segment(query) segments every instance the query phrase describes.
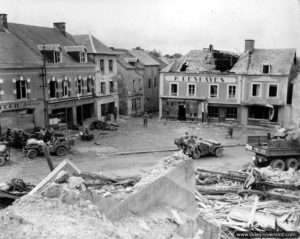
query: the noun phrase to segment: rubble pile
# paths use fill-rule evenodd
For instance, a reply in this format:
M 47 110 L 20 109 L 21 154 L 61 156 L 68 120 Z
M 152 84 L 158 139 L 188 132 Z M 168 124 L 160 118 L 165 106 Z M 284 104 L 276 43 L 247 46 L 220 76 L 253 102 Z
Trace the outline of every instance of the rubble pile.
M 133 191 L 137 191 L 143 188 L 151 182 L 156 181 L 154 180 L 164 175 L 183 162 L 189 160 L 189 157 L 186 155 L 181 151 L 179 151 L 170 156 L 166 157 L 160 162 L 153 167 L 151 171 L 146 174 L 138 183 L 133 186 Z
M 27 194 L 30 190 L 34 188 L 34 185 L 32 185 L 29 183 L 28 183 L 25 182 L 21 179 L 14 178 L 10 180 L 12 181 L 0 183 L 0 191 L 4 192 L 8 192 L 13 194 L 15 195 L 19 195 L 21 196 Z
M 254 168 L 245 172 L 236 171 L 222 172 L 198 169 L 196 175 L 196 190 L 195 195 L 198 205 L 198 213 L 211 223 L 220 227 L 222 238 L 234 238 L 234 231 L 255 231 L 259 232 L 286 231 L 296 231 L 300 232 L 300 192 L 297 183 L 291 186 L 291 182 L 298 182 L 299 171 L 295 171 L 279 172 L 268 167 L 259 169 Z

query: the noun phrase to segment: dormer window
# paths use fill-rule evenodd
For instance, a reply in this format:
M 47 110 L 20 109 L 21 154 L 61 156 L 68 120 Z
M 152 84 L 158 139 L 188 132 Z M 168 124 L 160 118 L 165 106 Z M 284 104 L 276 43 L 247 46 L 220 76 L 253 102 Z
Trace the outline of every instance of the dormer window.
M 56 44 L 48 44 L 44 45 L 38 45 L 38 48 L 46 59 L 48 63 L 61 63 L 62 61 L 62 48 L 60 45 Z
M 269 65 L 263 65 L 263 74 L 270 74 L 271 66 Z
M 65 51 L 76 61 L 82 63 L 87 63 L 87 48 L 86 50 L 85 46 L 65 46 Z
M 87 61 L 87 53 L 85 52 L 80 52 L 80 62 L 82 63 L 86 63 Z

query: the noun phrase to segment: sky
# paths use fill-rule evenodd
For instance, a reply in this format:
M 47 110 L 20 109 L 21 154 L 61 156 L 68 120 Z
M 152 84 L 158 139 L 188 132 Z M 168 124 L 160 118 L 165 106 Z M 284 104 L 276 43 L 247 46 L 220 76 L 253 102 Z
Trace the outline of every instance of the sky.
M 255 48 L 296 48 L 300 53 L 300 22 L 298 0 L 0 0 L 1 12 L 8 14 L 8 22 L 49 27 L 53 27 L 53 22 L 66 22 L 66 30 L 72 34 L 92 34 L 106 45 L 116 47 L 131 49 L 138 46 L 148 50 L 156 49 L 163 54 L 170 54 L 177 53 L 186 54 L 189 50 L 207 48 L 211 43 L 215 49 L 231 51 L 238 53 L 244 52 L 244 39 L 255 39 Z

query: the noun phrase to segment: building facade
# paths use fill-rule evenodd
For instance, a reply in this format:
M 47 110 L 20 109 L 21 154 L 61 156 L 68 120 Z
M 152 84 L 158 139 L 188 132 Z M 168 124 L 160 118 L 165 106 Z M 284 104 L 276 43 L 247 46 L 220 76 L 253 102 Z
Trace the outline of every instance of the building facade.
M 202 51 L 193 50 L 181 58 L 170 67 L 161 72 L 160 81 L 160 118 L 170 118 L 182 120 L 195 120 L 213 122 L 230 122 L 234 121 L 246 125 L 258 125 L 262 126 L 275 124 L 288 125 L 291 119 L 292 80 L 295 76 L 295 66 L 296 62 L 294 49 L 254 49 L 254 40 L 246 40 L 245 45 L 245 51 L 240 57 L 231 53 L 214 50 L 212 46 Z
M 119 96 L 120 114 L 130 116 L 134 116 L 141 115 L 144 111 L 144 67 L 139 63 L 138 59 L 134 57 L 126 50 L 119 49 L 115 49 L 118 55 L 118 73 L 119 77 L 118 81 L 119 91 Z
M 76 44 L 71 35 L 66 32 L 65 23 L 55 23 L 53 28 L 42 27 L 12 23 L 7 23 L 7 14 L 2 14 L 0 24 L 1 34 L 0 32 L 1 61 L 0 68 L 1 100 L 0 104 L 2 108 L 0 118 L 2 128 L 11 127 L 29 128 L 37 126 L 55 126 L 62 125 L 71 127 L 72 125 L 81 124 L 88 120 L 96 118 L 96 108 L 94 100 L 95 82 L 95 64 L 87 61 L 87 50 L 85 46 Z
M 159 70 L 160 64 L 151 57 L 148 53 L 143 50 L 137 49 L 133 49 L 135 50 L 130 50 L 129 53 L 134 56 L 133 57 L 137 58 L 139 62 L 144 68 L 143 82 L 144 88 L 144 110 L 147 111 L 151 112 L 158 111 L 159 107 L 159 99 L 158 101 L 159 95 Z
M 78 45 L 83 45 L 87 48 L 87 52 L 88 62 L 95 63 L 95 88 L 94 93 L 96 109 L 97 119 L 102 120 L 109 114 L 111 114 L 114 112 L 115 108 L 119 109 L 118 85 L 117 83 L 118 79 L 117 64 L 117 54 L 107 47 L 101 42 L 92 35 L 72 35 Z

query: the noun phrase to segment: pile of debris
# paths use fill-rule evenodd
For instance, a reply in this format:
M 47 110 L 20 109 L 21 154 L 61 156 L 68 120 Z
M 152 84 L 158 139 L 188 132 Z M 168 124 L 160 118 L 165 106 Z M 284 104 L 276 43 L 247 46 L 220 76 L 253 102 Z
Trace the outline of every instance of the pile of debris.
M 111 123 L 104 122 L 104 121 L 97 120 L 93 122 L 90 125 L 89 129 L 92 130 L 96 129 L 99 130 L 103 130 L 114 131 L 118 130 L 118 128 L 119 126 L 115 124 Z
M 224 172 L 207 170 L 198 168 L 196 175 L 196 190 L 195 195 L 198 205 L 198 213 L 204 216 L 207 221 L 221 228 L 221 238 L 235 238 L 234 235 L 237 231 L 247 232 L 254 231 L 259 233 L 264 232 L 283 232 L 298 231 L 300 234 L 300 198 L 299 171 L 295 171 L 279 172 L 268 167 L 259 169 L 251 167 L 246 172 L 238 171 L 232 171 Z

